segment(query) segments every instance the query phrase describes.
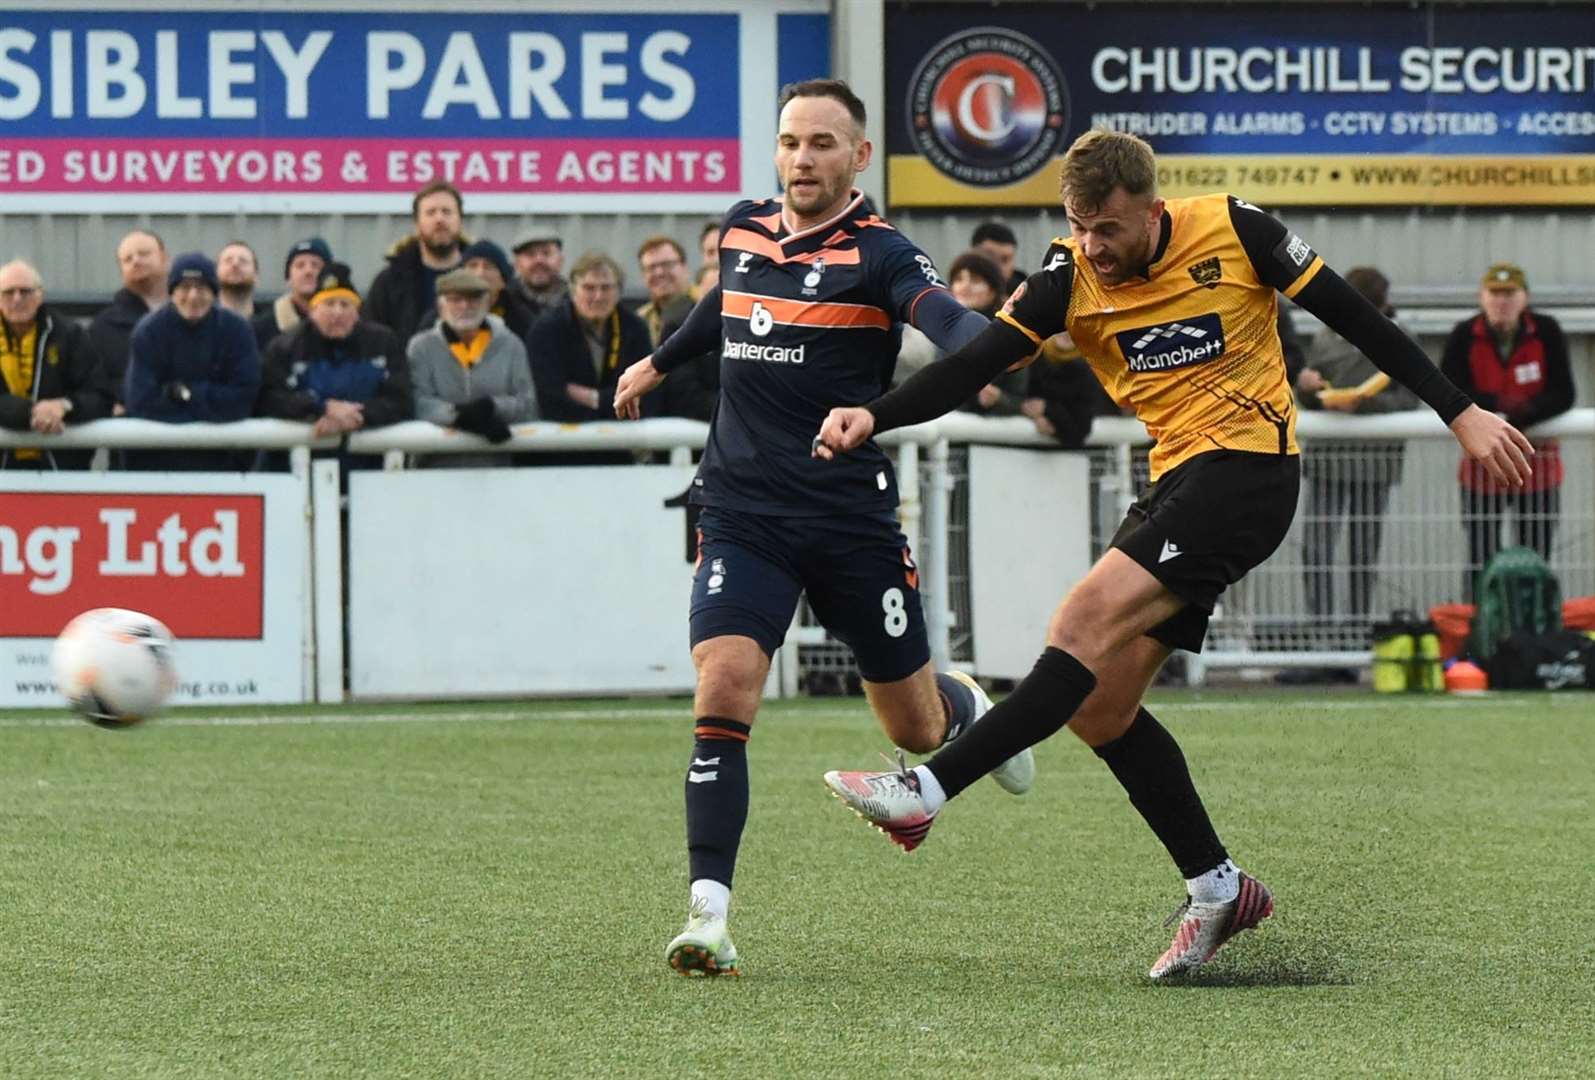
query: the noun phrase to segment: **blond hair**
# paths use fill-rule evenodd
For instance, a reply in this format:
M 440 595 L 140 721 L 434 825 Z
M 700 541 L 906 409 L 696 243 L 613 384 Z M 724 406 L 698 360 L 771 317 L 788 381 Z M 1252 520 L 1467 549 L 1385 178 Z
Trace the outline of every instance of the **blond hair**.
M 1093 129 L 1080 136 L 1065 154 L 1060 177 L 1060 193 L 1064 202 L 1087 211 L 1096 210 L 1105 204 L 1115 189 L 1122 189 L 1130 196 L 1156 195 L 1157 168 L 1153 149 L 1143 140 L 1130 134 Z

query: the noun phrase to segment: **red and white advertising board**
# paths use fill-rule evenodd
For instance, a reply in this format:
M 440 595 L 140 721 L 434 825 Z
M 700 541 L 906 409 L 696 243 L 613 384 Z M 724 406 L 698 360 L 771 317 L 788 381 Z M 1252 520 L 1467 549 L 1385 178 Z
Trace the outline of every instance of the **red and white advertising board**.
M 309 588 L 304 481 L 287 475 L 211 475 L 30 473 L 0 473 L 0 707 L 59 706 L 50 678 L 49 653 L 56 634 L 76 614 L 95 607 L 126 607 L 161 619 L 176 635 L 180 686 L 173 704 L 307 701 L 308 592 Z

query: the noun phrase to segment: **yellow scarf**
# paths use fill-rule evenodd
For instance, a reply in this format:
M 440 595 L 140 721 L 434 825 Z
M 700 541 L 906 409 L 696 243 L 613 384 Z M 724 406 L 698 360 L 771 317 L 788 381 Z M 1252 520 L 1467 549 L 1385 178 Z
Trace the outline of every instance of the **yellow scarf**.
M 491 331 L 485 326 L 477 329 L 469 341 L 458 340 L 450 342 L 450 351 L 461 366 L 468 369 L 480 361 L 491 340 Z
M 8 325 L 0 335 L 0 367 L 7 387 L 11 393 L 17 396 L 31 399 L 33 388 L 34 364 L 37 339 L 37 322 L 20 338 L 14 337 Z
M 0 369 L 6 386 L 12 394 L 27 400 L 32 399 L 38 326 L 37 322 L 20 338 L 13 337 L 9 325 L 0 330 Z M 19 449 L 12 452 L 17 460 L 37 460 L 43 455 L 38 449 Z

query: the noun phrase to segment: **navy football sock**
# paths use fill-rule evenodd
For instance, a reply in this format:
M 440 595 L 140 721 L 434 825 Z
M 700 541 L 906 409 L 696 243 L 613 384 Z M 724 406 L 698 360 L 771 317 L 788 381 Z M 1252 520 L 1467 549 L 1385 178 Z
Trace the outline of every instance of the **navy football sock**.
M 1060 731 L 1097 685 L 1093 673 L 1066 651 L 1048 646 L 1032 670 L 1007 698 L 993 706 L 978 722 L 925 763 L 950 799 L 1016 754 Z
M 1138 810 L 1176 863 L 1183 877 L 1191 880 L 1223 863 L 1229 857 L 1213 827 L 1191 777 L 1184 756 L 1173 736 L 1143 707 L 1122 736 L 1094 749 L 1125 789 L 1133 806 Z
M 747 817 L 749 794 L 746 748 L 750 726 L 725 718 L 701 717 L 696 721 L 693 755 L 686 777 L 685 793 L 690 880 L 710 879 L 731 887 L 739 843 Z
M 976 702 L 974 693 L 969 686 L 945 673 L 937 672 L 934 677 L 947 720 L 947 724 L 942 743 L 950 742 L 959 736 L 973 719 Z

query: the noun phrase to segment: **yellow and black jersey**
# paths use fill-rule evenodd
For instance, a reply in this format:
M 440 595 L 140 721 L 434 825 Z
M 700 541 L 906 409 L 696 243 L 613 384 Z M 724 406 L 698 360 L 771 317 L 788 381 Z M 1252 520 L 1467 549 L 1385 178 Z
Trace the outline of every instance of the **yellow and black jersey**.
M 1103 283 L 1088 262 L 1079 262 L 1074 240 L 1055 240 L 1043 265 L 1010 299 L 998 318 L 1020 331 L 1037 346 L 1066 330 L 1090 363 L 1102 385 L 1119 405 L 1132 409 L 1156 441 L 1150 460 L 1152 478 L 1202 452 L 1221 449 L 1294 455 L 1295 408 L 1276 327 L 1276 290 L 1293 297 L 1318 275 L 1324 263 L 1307 243 L 1260 209 L 1226 194 L 1167 200 L 1158 246 L 1143 274 L 1117 286 Z

